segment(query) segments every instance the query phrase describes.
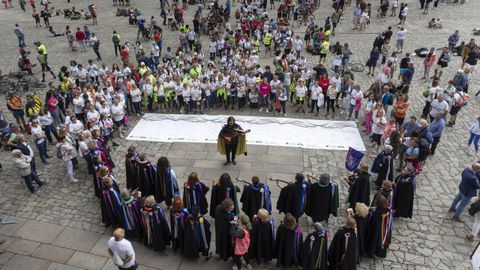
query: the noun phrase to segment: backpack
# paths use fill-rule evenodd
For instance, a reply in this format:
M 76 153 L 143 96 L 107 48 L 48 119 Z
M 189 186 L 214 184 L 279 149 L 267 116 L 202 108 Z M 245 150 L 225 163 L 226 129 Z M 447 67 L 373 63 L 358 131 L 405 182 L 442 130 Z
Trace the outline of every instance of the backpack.
M 120 42 L 120 37 L 116 34 L 112 36 L 112 40 L 114 44 L 119 44 Z
M 387 102 L 388 105 L 393 105 L 393 100 L 394 102 L 393 97 L 393 95 L 390 94 L 390 96 Z
M 468 210 L 469 215 L 474 216 L 479 210 L 480 212 L 480 201 L 477 201 L 471 204 L 469 209 Z
M 61 150 L 61 147 L 63 144 L 59 146 L 58 146 L 56 150 L 57 150 L 56 153 L 57 158 L 63 160 L 63 154 Z
M 426 160 L 429 153 L 430 144 L 427 139 L 423 138 L 420 139 L 419 148 L 419 152 L 418 161 L 421 162 L 425 161 Z

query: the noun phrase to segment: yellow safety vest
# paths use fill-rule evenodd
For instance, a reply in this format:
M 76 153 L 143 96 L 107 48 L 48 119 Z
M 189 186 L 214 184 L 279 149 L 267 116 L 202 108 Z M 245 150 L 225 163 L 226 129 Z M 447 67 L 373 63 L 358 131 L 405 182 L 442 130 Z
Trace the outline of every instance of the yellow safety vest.
M 37 47 L 38 52 L 42 55 L 46 55 L 47 54 L 47 50 L 45 45 L 43 44 L 41 44 L 41 45 Z
M 266 35 L 263 40 L 264 45 L 268 46 L 269 45 L 271 44 L 272 36 L 270 35 Z

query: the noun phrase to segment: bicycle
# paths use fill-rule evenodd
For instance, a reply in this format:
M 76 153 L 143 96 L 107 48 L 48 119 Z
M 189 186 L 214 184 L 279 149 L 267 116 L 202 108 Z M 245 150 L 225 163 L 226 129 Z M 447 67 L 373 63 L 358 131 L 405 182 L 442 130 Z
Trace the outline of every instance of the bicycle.
M 47 85 L 44 83 L 39 82 L 38 78 L 30 74 L 25 71 L 12 72 L 12 71 L 5 75 L 1 75 L 1 70 L 0 72 L 0 91 L 3 92 L 13 91 L 17 92 L 20 88 L 25 92 L 32 88 L 45 88 Z
M 352 63 L 351 65 L 350 63 L 351 70 L 355 72 L 363 72 L 365 70 L 365 66 L 361 63 Z

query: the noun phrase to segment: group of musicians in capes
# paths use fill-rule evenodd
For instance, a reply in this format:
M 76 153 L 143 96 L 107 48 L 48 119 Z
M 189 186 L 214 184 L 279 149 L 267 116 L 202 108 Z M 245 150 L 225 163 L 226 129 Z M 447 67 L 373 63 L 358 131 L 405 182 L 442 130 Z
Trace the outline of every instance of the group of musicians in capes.
M 362 257 L 386 257 L 391 238 L 393 216 L 412 217 L 413 190 L 403 183 L 412 183 L 413 173 L 407 169 L 394 180 L 400 184 L 396 186 L 386 178 L 370 202 L 370 177 L 368 167 L 364 162 L 346 178 L 349 188 L 345 225 L 337 230 L 328 248 L 328 223 L 330 215 L 337 216 L 339 205 L 339 186 L 328 174 L 322 174 L 318 179 L 298 172 L 293 183 L 289 183 L 281 189 L 275 208 L 285 215 L 276 230 L 272 214 L 271 190 L 268 185 L 255 176 L 245 184 L 240 196 L 240 188 L 234 184 L 229 174 L 225 173 L 212 183 L 212 189 L 200 181 L 196 172 L 191 172 L 182 188 L 178 185 L 177 177 L 166 157 L 161 157 L 155 165 L 145 154 L 138 154 L 132 145 L 125 158 L 126 172 L 126 188 L 121 189 L 108 166 L 94 165 L 96 181 L 100 189 L 99 195 L 101 203 L 102 219 L 106 226 L 121 227 L 125 229 L 127 238 L 140 240 L 158 252 L 170 246 L 187 258 L 198 258 L 201 254 L 207 260 L 211 258 L 210 246 L 212 233 L 208 215 L 215 221 L 215 253 L 223 260 L 233 259 L 233 269 L 241 269 L 243 259 L 247 268 L 251 268 L 250 259 L 259 264 L 264 264 L 276 259 L 276 265 L 285 267 L 296 266 L 305 269 L 355 269 Z M 240 132 L 245 133 L 231 118 L 219 134 L 221 138 L 233 129 L 239 132 L 226 143 L 227 162 L 235 162 L 235 154 L 246 151 L 246 146 L 237 153 Z M 306 235 L 298 221 L 304 213 L 313 220 L 313 232 Z M 168 215 L 159 205 L 163 201 L 169 209 Z M 210 191 L 210 203 L 206 198 Z

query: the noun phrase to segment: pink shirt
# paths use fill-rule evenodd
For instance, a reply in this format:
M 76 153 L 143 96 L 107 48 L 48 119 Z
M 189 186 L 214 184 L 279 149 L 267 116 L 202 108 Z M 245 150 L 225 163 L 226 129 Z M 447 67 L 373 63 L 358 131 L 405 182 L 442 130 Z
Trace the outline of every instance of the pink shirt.
M 52 112 L 56 109 L 56 107 L 58 106 L 54 105 L 57 101 L 55 97 L 53 95 L 48 99 L 47 103 L 49 111 Z
M 263 82 L 261 84 L 260 82 L 259 89 L 259 94 L 264 95 L 268 95 L 270 93 L 271 89 L 270 84 Z

